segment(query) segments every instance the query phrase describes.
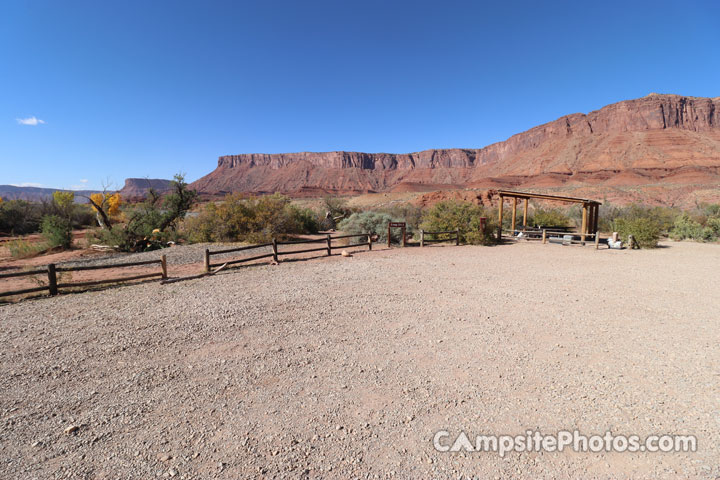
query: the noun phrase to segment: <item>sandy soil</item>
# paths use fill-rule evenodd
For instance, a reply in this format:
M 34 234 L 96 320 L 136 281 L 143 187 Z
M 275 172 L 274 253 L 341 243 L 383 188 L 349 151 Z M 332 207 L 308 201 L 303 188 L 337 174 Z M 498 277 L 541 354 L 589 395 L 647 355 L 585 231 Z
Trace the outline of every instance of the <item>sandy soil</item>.
M 582 478 L 716 478 L 720 473 L 720 401 L 719 246 L 677 242 L 656 251 L 619 251 L 522 243 L 498 247 L 442 246 L 386 250 L 233 270 L 205 279 L 162 286 L 155 283 L 28 301 L 0 307 L 0 478 Z M 625 434 L 678 433 L 698 435 L 697 453 L 511 453 L 503 459 L 492 453 L 440 453 L 433 448 L 432 437 L 437 430 L 475 434 L 522 434 L 529 428 L 549 433 L 577 428 L 587 435 L 609 431 Z

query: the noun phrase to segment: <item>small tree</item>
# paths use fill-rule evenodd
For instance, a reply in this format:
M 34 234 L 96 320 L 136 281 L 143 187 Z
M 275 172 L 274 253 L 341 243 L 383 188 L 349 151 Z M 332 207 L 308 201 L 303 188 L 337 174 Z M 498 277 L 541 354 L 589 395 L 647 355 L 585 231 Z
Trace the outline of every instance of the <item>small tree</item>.
M 121 198 L 119 192 L 109 193 L 105 191 L 102 193 L 93 193 L 87 198 L 92 208 L 96 213 L 97 220 L 100 227 L 104 229 L 110 228 L 111 224 L 110 217 L 118 213 L 121 203 Z
M 72 243 L 72 227 L 69 219 L 54 215 L 48 215 L 42 218 L 41 231 L 42 235 L 47 242 L 50 248 L 59 247 L 66 249 L 70 247 Z
M 75 194 L 71 191 L 54 191 L 53 194 L 53 202 L 57 208 L 65 218 L 70 219 L 72 216 L 73 211 Z
M 163 203 L 165 212 L 158 227 L 162 232 L 168 228 L 175 230 L 177 226 L 177 222 L 183 219 L 189 210 L 191 209 L 197 198 L 197 191 L 188 189 L 188 184 L 186 183 L 184 174 L 180 173 L 175 175 L 171 183 L 171 191 L 165 197 Z M 152 191 L 152 196 L 157 197 L 154 191 Z

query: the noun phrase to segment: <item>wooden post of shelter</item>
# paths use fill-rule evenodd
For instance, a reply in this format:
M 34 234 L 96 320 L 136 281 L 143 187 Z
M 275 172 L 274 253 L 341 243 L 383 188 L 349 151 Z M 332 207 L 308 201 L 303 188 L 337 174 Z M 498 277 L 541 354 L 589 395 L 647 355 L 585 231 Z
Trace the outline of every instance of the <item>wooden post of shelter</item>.
M 504 199 L 502 195 L 499 196 L 500 199 L 499 208 L 499 219 L 498 230 L 497 239 L 499 243 L 501 240 L 502 235 L 503 213 Z
M 530 199 L 526 198 L 524 200 L 523 220 L 523 228 L 527 227 L 528 206 L 529 200 Z
M 516 227 L 517 207 L 517 197 L 513 197 L 513 201 L 512 222 L 512 228 L 511 226 L 512 232 L 512 236 L 516 235 L 515 234 Z
M 599 209 L 600 205 L 596 203 L 595 207 L 594 224 L 593 231 L 597 234 L 599 227 L 598 229 L 599 221 Z
M 56 265 L 52 263 L 48 265 L 48 283 L 49 295 L 53 296 L 58 294 L 57 280 L 56 269 Z
M 582 215 L 581 238 L 581 242 L 584 246 L 585 239 L 585 236 L 587 232 L 588 211 L 588 207 L 587 204 L 583 203 L 582 210 Z

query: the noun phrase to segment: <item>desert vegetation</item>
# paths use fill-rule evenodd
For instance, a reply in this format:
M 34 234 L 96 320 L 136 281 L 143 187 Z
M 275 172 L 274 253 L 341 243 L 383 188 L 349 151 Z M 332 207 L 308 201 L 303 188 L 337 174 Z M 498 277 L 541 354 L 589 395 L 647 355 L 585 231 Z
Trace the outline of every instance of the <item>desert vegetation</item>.
M 329 196 L 306 207 L 281 194 L 265 195 L 229 194 L 221 200 L 198 205 L 197 193 L 189 188 L 182 175 L 175 175 L 170 192 L 162 195 L 149 188 L 144 202 L 124 204 L 118 193 L 109 191 L 88 196 L 86 205 L 79 203 L 72 192 L 55 192 L 51 200 L 42 202 L 11 200 L 0 201 L 0 234 L 21 237 L 6 243 L 13 257 L 20 258 L 70 248 L 73 229 L 97 227 L 86 234 L 87 243 L 107 245 L 119 251 L 134 252 L 163 248 L 174 242 L 222 242 L 235 241 L 255 243 L 336 229 L 351 234 L 374 233 L 381 242 L 387 241 L 387 222 L 405 222 L 410 235 L 417 235 L 420 229 L 427 231 L 459 230 L 461 243 L 484 245 L 491 244 L 497 227 L 497 208 L 487 208 L 467 201 L 445 200 L 424 208 L 410 203 L 399 203 L 362 209 L 349 206 L 347 199 Z M 662 238 L 708 242 L 717 241 L 720 236 L 720 204 L 702 204 L 685 211 L 676 208 L 639 205 L 620 206 L 604 202 L 600 211 L 600 232 L 618 232 L 625 243 L 631 234 L 639 248 L 654 248 Z M 580 227 L 582 211 L 576 206 L 562 209 L 531 204 L 527 225 L 541 227 Z M 510 228 L 510 215 L 505 215 L 503 228 Z M 22 235 L 41 234 L 31 242 Z M 400 231 L 392 231 L 393 241 L 399 241 Z M 480 220 L 486 218 L 482 229 Z
M 176 174 L 171 184 L 171 191 L 162 197 L 150 187 L 143 202 L 127 207 L 124 211 L 120 211 L 120 200 L 118 194 L 99 194 L 91 203 L 98 216 L 99 228 L 90 235 L 90 241 L 113 246 L 122 251 L 132 252 L 153 250 L 165 247 L 169 242 L 178 240 L 181 236 L 177 231 L 180 223 L 196 201 L 197 193 L 189 189 L 182 174 Z M 112 219 L 118 215 L 122 216 L 115 221 Z
M 312 210 L 294 205 L 290 198 L 279 194 L 260 196 L 245 195 L 237 193 L 227 195 L 222 202 L 211 202 L 205 205 L 196 217 L 186 219 L 181 230 L 191 242 L 245 241 L 250 242 L 265 242 L 274 237 L 308 233 L 317 233 L 319 226 L 318 214 Z

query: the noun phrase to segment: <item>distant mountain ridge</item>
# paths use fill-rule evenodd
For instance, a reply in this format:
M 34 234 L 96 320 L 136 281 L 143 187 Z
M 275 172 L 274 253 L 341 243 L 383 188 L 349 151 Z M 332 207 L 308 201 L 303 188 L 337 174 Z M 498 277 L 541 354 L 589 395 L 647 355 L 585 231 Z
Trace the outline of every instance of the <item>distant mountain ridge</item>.
M 78 203 L 87 203 L 87 200 L 82 196 L 89 196 L 94 193 L 101 193 L 101 191 L 95 190 L 71 190 L 51 188 L 7 185 L 0 185 L 0 197 L 6 200 L 11 200 L 15 199 L 31 201 L 40 201 L 52 199 L 53 192 L 58 191 L 70 191 L 75 193 L 75 201 Z M 121 197 L 126 201 L 138 201 L 144 199 L 146 191 L 151 187 L 161 194 L 170 190 L 171 180 L 159 179 L 129 178 L 125 180 L 123 188 L 119 190 Z M 115 191 L 111 189 L 107 191 Z
M 38 202 L 52 199 L 52 196 L 55 191 L 71 191 L 75 193 L 75 201 L 78 203 L 88 203 L 82 196 L 89 196 L 94 193 L 99 193 L 95 190 L 70 190 L 50 188 L 7 185 L 0 185 L 0 197 L 6 200 L 22 200 Z
M 236 191 L 258 193 L 279 192 L 298 195 L 312 195 L 324 193 L 351 193 L 458 188 L 490 188 L 499 186 L 520 188 L 559 187 L 567 185 L 646 185 L 658 183 L 720 185 L 720 97 L 712 98 L 652 94 L 642 98 L 618 102 L 586 114 L 574 113 L 515 135 L 505 141 L 476 149 L 441 149 L 404 154 L 348 152 L 342 151 L 318 153 L 248 154 L 220 156 L 215 171 L 190 184 L 201 193 L 214 194 Z

